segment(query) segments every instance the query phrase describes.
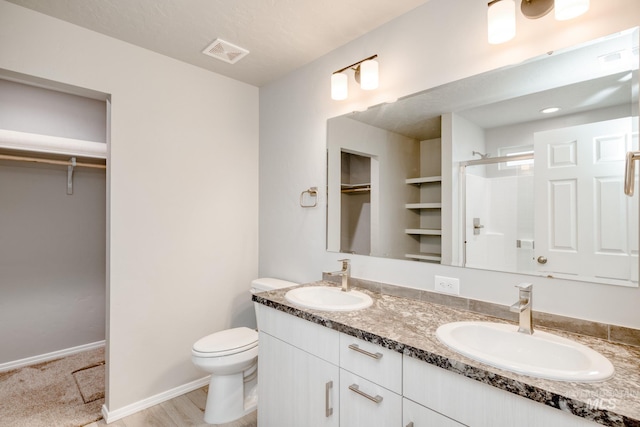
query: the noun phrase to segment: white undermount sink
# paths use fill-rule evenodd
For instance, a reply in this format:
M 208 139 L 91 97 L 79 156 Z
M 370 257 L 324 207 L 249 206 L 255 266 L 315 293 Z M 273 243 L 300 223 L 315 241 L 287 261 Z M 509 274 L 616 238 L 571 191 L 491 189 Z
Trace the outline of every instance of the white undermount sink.
M 610 361 L 599 353 L 586 346 L 568 339 L 540 331 L 534 331 L 533 335 L 517 332 L 518 326 L 487 322 L 455 322 L 440 326 L 435 333 L 441 342 L 455 351 L 474 360 L 502 369 L 539 378 L 563 381 L 582 382 L 594 382 L 606 380 L 614 374 L 614 368 Z
M 328 311 L 349 311 L 360 310 L 371 306 L 373 302 L 370 296 L 361 292 L 353 290 L 344 293 L 339 287 L 317 286 L 310 286 L 308 287 L 301 287 L 292 289 L 285 294 L 286 301 L 307 308 Z

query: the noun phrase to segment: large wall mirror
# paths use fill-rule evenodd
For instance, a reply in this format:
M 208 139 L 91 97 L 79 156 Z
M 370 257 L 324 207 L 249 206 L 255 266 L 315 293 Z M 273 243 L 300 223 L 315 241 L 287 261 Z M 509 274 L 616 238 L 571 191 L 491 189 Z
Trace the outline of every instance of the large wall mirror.
M 329 119 L 327 131 L 328 175 L 327 250 L 465 267 L 545 276 L 627 286 L 638 286 L 638 195 L 627 197 L 623 191 L 625 153 L 638 149 L 638 27 L 602 39 L 414 94 L 394 102 Z

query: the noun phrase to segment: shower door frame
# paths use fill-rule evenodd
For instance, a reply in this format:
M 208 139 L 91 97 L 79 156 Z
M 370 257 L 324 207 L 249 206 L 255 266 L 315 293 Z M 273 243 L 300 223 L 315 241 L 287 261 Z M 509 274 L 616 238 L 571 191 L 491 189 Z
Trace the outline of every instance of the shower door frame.
M 534 160 L 534 152 L 524 154 L 503 156 L 494 158 L 490 157 L 459 162 L 458 179 L 459 186 L 458 193 L 459 198 L 458 203 L 459 209 L 458 228 L 461 241 L 461 267 L 466 267 L 467 259 L 467 238 L 466 221 L 467 217 L 466 206 L 466 168 L 470 166 L 485 165 L 501 163 L 511 161 Z

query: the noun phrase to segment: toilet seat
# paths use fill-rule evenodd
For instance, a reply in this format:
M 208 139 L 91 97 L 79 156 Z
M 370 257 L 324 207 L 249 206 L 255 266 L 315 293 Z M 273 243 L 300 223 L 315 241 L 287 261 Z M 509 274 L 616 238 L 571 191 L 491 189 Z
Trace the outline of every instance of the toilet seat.
M 239 327 L 226 330 L 220 331 L 202 338 L 193 345 L 192 354 L 199 357 L 219 357 L 231 355 L 247 351 L 258 346 L 258 332 L 252 329 L 245 327 Z

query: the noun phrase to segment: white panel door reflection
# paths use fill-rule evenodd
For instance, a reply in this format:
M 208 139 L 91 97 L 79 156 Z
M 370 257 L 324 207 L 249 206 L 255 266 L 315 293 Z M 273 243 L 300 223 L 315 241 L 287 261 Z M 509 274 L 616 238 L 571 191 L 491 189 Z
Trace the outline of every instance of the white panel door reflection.
M 535 242 L 538 271 L 556 277 L 597 277 L 607 280 L 638 280 L 638 232 L 638 196 L 631 198 L 625 196 L 623 190 L 625 153 L 637 149 L 637 135 L 634 139 L 631 118 L 623 118 L 535 133 L 534 137 L 536 165 L 535 180 Z

